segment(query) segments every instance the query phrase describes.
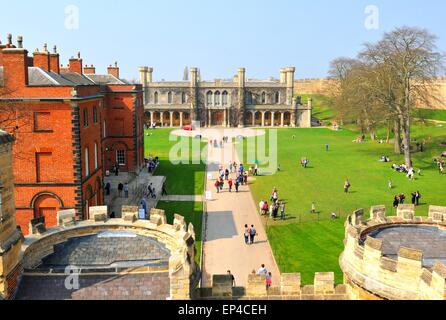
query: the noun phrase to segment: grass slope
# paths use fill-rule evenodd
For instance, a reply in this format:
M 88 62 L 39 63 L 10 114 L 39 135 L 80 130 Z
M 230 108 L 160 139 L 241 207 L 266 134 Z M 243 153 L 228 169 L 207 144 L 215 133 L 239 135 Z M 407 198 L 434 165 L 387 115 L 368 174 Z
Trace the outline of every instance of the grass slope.
M 159 176 L 166 176 L 167 180 L 166 185 L 168 193 L 172 195 L 196 195 L 203 194 L 204 190 L 204 174 L 205 166 L 202 161 L 200 164 L 192 164 L 193 155 L 197 155 L 198 151 L 194 154 L 189 154 L 189 163 L 185 164 L 175 164 L 170 161 L 170 153 L 172 149 L 178 142 L 169 140 L 172 129 L 157 129 L 155 130 L 146 130 L 145 143 L 145 155 L 147 158 L 150 154 L 154 157 L 158 156 L 160 159 L 160 165 L 154 173 Z M 189 147 L 192 151 L 192 139 L 189 139 Z

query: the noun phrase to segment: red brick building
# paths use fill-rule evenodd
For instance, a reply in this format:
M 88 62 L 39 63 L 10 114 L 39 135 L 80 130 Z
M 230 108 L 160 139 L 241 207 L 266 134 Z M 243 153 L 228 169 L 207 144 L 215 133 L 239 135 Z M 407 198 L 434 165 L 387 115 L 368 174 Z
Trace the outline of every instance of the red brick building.
M 130 84 L 119 78 L 119 69 L 117 65 L 108 67 L 108 74 L 100 75 L 95 73 L 94 67 L 84 67 L 80 54 L 75 58 L 71 58 L 67 67 L 60 67 L 58 50 L 49 53 L 45 45 L 42 51 L 36 50 L 30 58 L 27 50 L 23 48 L 23 41 L 20 36 L 16 45 L 12 45 L 12 37 L 8 35 L 7 45 L 0 44 L 0 128 L 14 133 L 16 140 L 13 165 L 15 183 L 16 215 L 18 224 L 26 235 L 30 219 L 44 216 L 46 227 L 56 225 L 56 211 L 75 208 L 80 219 L 89 219 L 88 206 L 103 205 L 103 180 L 105 173 L 118 163 L 122 171 L 140 171 L 144 161 L 143 150 L 143 94 L 141 85 Z

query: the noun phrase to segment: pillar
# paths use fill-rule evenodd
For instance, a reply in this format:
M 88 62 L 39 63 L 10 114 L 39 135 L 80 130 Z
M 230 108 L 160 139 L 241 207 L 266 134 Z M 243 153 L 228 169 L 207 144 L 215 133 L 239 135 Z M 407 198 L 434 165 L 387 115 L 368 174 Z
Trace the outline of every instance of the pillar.
M 152 111 L 150 111 L 150 125 L 154 124 L 153 123 L 154 117 L 154 112 Z
M 208 127 L 211 127 L 212 123 L 211 119 L 212 121 L 211 114 L 211 109 L 208 109 Z
M 164 123 L 163 122 L 164 118 L 163 120 L 164 116 L 164 112 L 160 112 L 160 120 L 161 126 L 162 128 Z
M 281 112 L 281 127 L 284 127 L 284 112 Z
M 255 118 L 256 112 L 252 111 L 252 126 L 255 127 Z
M 179 113 L 180 117 L 180 126 L 182 129 L 183 125 L 183 112 L 181 112 Z
M 226 112 L 227 114 L 227 110 L 225 107 L 223 110 L 224 115 L 223 124 L 224 127 L 227 127 L 227 116 Z
M 238 106 L 238 119 L 236 119 L 236 125 L 239 127 L 244 127 L 244 120 L 245 100 L 245 82 L 246 72 L 245 68 L 239 68 L 237 73 L 238 75 L 238 90 L 239 94 L 238 101 L 239 99 Z
M 265 125 L 265 111 L 262 111 L 262 122 L 261 126 L 264 127 Z
M 170 113 L 170 127 L 173 127 L 173 112 L 172 111 L 168 112 Z
M 275 121 L 274 122 L 275 118 L 275 113 L 273 110 L 271 113 L 271 122 L 270 126 L 273 127 L 274 127 Z

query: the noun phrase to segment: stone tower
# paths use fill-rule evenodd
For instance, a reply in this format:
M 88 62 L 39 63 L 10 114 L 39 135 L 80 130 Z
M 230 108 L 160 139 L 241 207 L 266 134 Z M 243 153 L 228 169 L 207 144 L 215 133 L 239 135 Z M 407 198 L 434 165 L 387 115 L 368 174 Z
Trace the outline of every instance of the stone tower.
M 244 125 L 245 99 L 245 92 L 246 76 L 246 72 L 245 68 L 239 68 L 238 71 L 238 89 L 239 95 L 238 99 L 239 103 L 237 112 L 236 125 L 239 127 L 243 127 Z
M 191 117 L 192 121 L 199 121 L 203 120 L 201 113 L 202 110 L 198 110 L 198 88 L 199 76 L 199 72 L 198 68 L 194 67 L 190 67 L 190 89 Z M 201 123 L 202 127 L 205 123 Z
M 20 261 L 20 254 L 23 236 L 21 231 L 17 229 L 14 195 L 14 186 L 12 162 L 12 145 L 14 141 L 13 137 L 5 132 L 0 130 L 0 300 L 13 298 L 16 288 L 18 279 L 22 273 L 22 269 Z

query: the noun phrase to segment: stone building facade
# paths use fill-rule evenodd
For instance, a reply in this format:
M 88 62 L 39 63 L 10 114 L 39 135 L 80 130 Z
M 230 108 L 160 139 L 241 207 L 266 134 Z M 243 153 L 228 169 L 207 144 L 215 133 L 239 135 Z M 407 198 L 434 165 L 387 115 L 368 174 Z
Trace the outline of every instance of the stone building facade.
M 280 70 L 280 79 L 258 80 L 251 80 L 246 78 L 246 72 L 244 68 L 238 69 L 237 75 L 231 80 L 202 81 L 199 77 L 199 72 L 197 68 L 190 68 L 189 81 L 153 81 L 153 68 L 147 67 L 140 67 L 140 80 L 143 86 L 145 111 L 147 124 L 155 123 L 157 126 L 180 127 L 194 123 L 204 127 L 243 127 L 247 126 L 274 127 L 299 127 L 304 128 L 311 127 L 311 118 L 312 104 L 311 99 L 306 105 L 302 105 L 300 100 L 295 97 L 295 83 L 294 78 L 295 68 L 284 68 Z
M 10 297 L 14 294 L 18 278 L 21 272 L 21 263 L 19 259 L 23 235 L 17 227 L 15 217 L 14 188 L 14 180 L 12 166 L 12 145 L 14 140 L 12 136 L 1 130 L 0 131 L 0 299 L 6 299 Z
M 45 44 L 43 50 L 36 49 L 31 57 L 23 46 L 23 37 L 18 37 L 16 45 L 12 43 L 12 36 L 8 35 L 6 44 L 0 44 L 0 127 L 13 134 L 16 138 L 13 161 L 15 184 L 16 219 L 24 234 L 28 234 L 30 221 L 44 216 L 46 228 L 56 225 L 56 215 L 59 210 L 75 209 L 79 219 L 89 219 L 88 207 L 104 204 L 103 181 L 105 173 L 118 163 L 122 171 L 136 172 L 140 170 L 144 165 L 143 130 L 143 94 L 141 85 L 131 84 L 119 78 L 119 69 L 117 65 L 109 66 L 107 74 L 97 75 L 93 66 L 84 66 L 80 54 L 70 59 L 68 66 L 61 66 L 56 46 L 51 54 Z

